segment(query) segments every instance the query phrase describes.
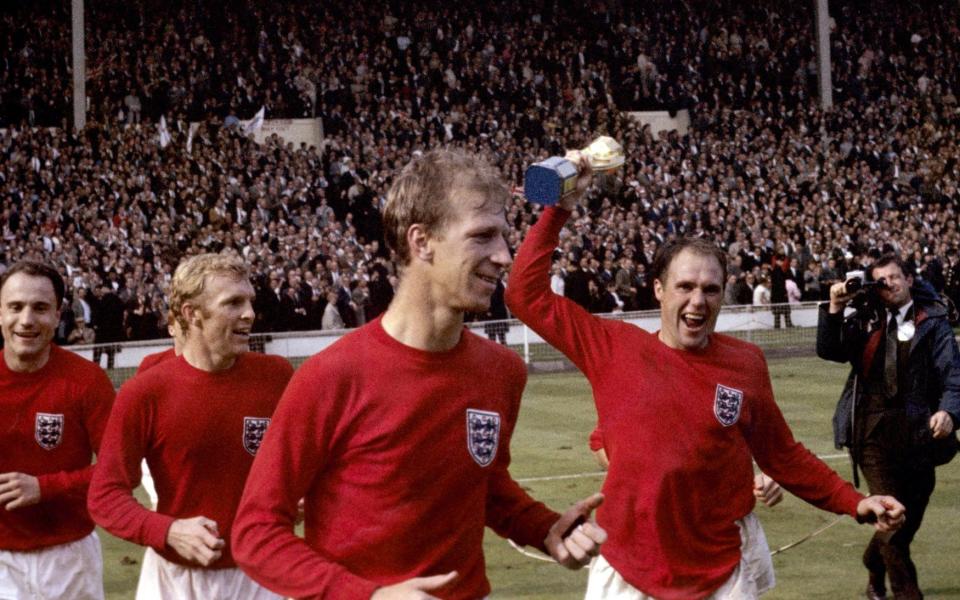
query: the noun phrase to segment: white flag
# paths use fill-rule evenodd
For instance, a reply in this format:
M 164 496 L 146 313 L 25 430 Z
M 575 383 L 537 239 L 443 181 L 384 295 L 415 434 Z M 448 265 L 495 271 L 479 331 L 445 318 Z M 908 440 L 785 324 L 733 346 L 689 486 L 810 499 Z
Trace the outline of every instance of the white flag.
M 168 130 L 165 118 L 164 116 L 161 116 L 159 124 L 159 143 L 162 148 L 166 148 L 170 144 L 171 140 L 171 136 Z
M 253 118 L 247 121 L 241 121 L 244 135 L 250 135 L 260 130 L 263 126 L 265 115 L 265 105 L 255 114 Z
M 199 127 L 199 123 L 194 122 L 189 124 L 188 134 L 186 142 L 186 149 L 188 153 L 192 153 L 192 147 L 193 141 L 195 134 Z

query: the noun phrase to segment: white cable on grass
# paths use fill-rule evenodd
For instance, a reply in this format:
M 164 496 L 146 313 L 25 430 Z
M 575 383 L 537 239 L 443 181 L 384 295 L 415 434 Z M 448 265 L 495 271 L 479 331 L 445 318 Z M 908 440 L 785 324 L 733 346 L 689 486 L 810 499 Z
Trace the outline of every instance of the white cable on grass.
M 593 477 L 601 477 L 606 475 L 606 471 L 595 471 L 591 472 L 585 472 L 573 474 L 550 476 L 533 477 L 516 479 L 516 483 L 527 483 L 547 481 L 555 481 L 571 479 L 575 479 Z M 823 461 L 842 459 L 840 458 L 848 458 L 848 454 L 844 453 L 820 455 L 816 456 Z
M 771 557 L 777 555 L 795 547 L 821 534 L 841 521 L 842 516 L 838 516 L 834 520 L 806 535 L 777 549 L 770 552 Z M 537 553 L 533 553 L 518 545 L 513 541 L 507 538 L 507 542 L 519 553 L 529 558 L 544 562 L 555 562 L 553 558 Z
M 556 562 L 553 558 L 537 553 L 533 553 L 518 545 L 513 541 L 507 538 L 507 542 L 516 550 L 523 555 L 533 559 L 545 562 Z
M 535 477 L 516 479 L 516 483 L 526 483 L 544 481 L 555 481 L 591 477 L 600 477 L 606 475 L 606 471 L 598 471 L 594 472 L 587 472 L 567 475 L 547 476 Z
M 771 551 L 771 557 L 792 548 L 819 535 L 828 529 L 839 523 L 843 516 L 837 516 L 834 520 L 814 531 L 802 537 L 775 550 Z
M 843 516 L 837 516 L 834 520 L 794 541 L 771 551 L 771 557 L 795 547 L 821 534 L 841 521 Z M 591 477 L 605 476 L 607 471 L 597 471 L 565 475 L 536 477 L 517 479 L 517 483 L 524 483 L 573 479 Z M 530 552 L 508 539 L 508 543 L 516 550 L 523 555 L 533 559 L 545 562 L 555 562 L 552 558 Z M 830 454 L 818 456 L 821 460 L 827 460 L 847 458 L 848 454 Z
M 822 455 L 818 456 L 818 458 L 825 461 L 830 460 L 834 460 L 844 458 L 848 458 L 850 454 L 844 453 L 837 453 L 839 454 L 834 454 Z

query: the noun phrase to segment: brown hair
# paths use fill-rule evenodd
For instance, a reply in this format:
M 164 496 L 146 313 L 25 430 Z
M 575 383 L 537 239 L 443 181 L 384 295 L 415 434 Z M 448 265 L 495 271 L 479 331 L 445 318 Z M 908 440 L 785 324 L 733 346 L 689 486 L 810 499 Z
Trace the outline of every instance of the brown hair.
M 704 238 L 692 237 L 678 237 L 670 240 L 661 245 L 656 251 L 651 266 L 651 280 L 657 279 L 664 283 L 664 277 L 674 259 L 683 251 L 688 249 L 697 254 L 704 256 L 712 256 L 717 260 L 722 270 L 722 281 L 725 285 L 727 274 L 727 257 L 725 252 L 714 243 Z
M 423 225 L 429 233 L 435 233 L 443 228 L 452 213 L 451 208 L 457 200 L 456 191 L 477 191 L 484 197 L 484 204 L 495 202 L 505 207 L 509 198 L 509 193 L 498 171 L 481 157 L 456 149 L 437 149 L 416 157 L 406 165 L 394 180 L 387 194 L 387 202 L 383 213 L 384 235 L 387 246 L 396 253 L 401 265 L 408 265 L 411 259 L 409 246 L 406 238 L 408 229 L 415 224 Z
M 30 276 L 47 278 L 51 283 L 54 290 L 56 302 L 56 309 L 59 310 L 62 304 L 65 293 L 65 284 L 63 279 L 57 270 L 48 264 L 36 261 L 26 260 L 22 260 L 12 265 L 0 278 L 0 293 L 9 278 L 18 273 L 22 273 Z
M 908 268 L 900 256 L 894 253 L 886 253 L 879 257 L 868 269 L 868 279 L 871 281 L 875 280 L 874 273 L 876 269 L 885 267 L 891 264 L 895 264 L 898 266 L 905 277 L 912 276 L 913 274 Z

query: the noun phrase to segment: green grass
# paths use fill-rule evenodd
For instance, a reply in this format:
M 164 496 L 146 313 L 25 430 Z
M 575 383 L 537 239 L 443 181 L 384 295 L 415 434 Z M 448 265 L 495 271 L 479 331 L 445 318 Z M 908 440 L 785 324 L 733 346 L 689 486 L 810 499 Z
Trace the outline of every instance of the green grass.
M 514 478 L 520 479 L 594 473 L 598 470 L 585 444 L 596 419 L 588 383 L 577 373 L 531 375 L 512 446 Z M 774 557 L 778 586 L 763 598 L 773 600 L 858 598 L 867 580 L 859 558 L 872 530 L 845 518 L 819 536 Z M 847 371 L 844 367 L 812 358 L 771 359 L 770 366 L 777 399 L 797 438 L 817 454 L 828 455 L 839 453 L 833 448 L 830 420 Z M 912 548 L 922 587 L 928 599 L 960 598 L 960 582 L 956 570 L 960 547 L 957 525 L 960 521 L 960 460 L 939 469 L 937 487 L 920 531 Z M 583 598 L 587 571 L 572 572 L 522 555 L 489 530 L 485 542 L 488 572 L 497 599 L 573 600 Z M 789 495 L 780 505 L 772 509 L 758 506 L 757 513 L 763 523 L 771 548 L 781 547 L 832 521 L 834 516 L 818 510 Z M 107 599 L 133 598 L 143 550 L 102 533 Z M 576 478 L 523 482 L 532 495 L 558 510 L 600 489 L 603 475 L 589 475 Z M 827 460 L 845 479 L 851 476 L 847 458 Z M 124 555 L 138 561 L 133 565 L 121 565 Z

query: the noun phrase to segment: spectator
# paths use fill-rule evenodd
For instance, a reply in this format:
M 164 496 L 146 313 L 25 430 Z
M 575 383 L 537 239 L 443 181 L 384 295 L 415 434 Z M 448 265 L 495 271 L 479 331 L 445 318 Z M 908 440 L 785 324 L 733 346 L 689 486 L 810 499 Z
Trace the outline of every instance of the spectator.
M 93 344 L 95 341 L 95 332 L 81 317 L 76 320 L 76 325 L 69 335 L 67 341 L 68 344 Z
M 0 157 L 6 168 L 0 179 L 0 229 L 10 261 L 33 255 L 61 263 L 71 292 L 109 282 L 124 303 L 144 292 L 150 306 L 163 301 L 162 290 L 181 255 L 230 249 L 263 259 L 254 267 L 260 306 L 271 270 L 310 272 L 335 287 L 346 273 L 351 293 L 366 275 L 360 256 L 381 237 L 376 216 L 394 165 L 437 140 L 487 153 L 517 185 L 526 164 L 604 131 L 624 143 L 629 158 L 618 178 L 589 190 L 589 209 L 569 230 L 556 257 L 597 273 L 628 256 L 639 273 L 665 239 L 683 233 L 714 239 L 748 271 L 777 254 L 822 266 L 821 294 L 868 250 L 893 246 L 939 283 L 937 259 L 945 288 L 947 255 L 960 247 L 955 208 L 960 199 L 956 170 L 960 117 L 956 110 L 958 38 L 951 29 L 960 7 L 944 0 L 915 7 L 887 0 L 864 6 L 847 0 L 832 4 L 835 108 L 827 113 L 816 107 L 810 5 L 747 6 L 656 2 L 607 8 L 604 19 L 583 19 L 577 10 L 533 17 L 534 5 L 497 2 L 483 20 L 435 2 L 397 9 L 391 34 L 380 28 L 382 5 L 274 3 L 269 10 L 244 0 L 225 21 L 219 5 L 152 2 L 142 14 L 115 0 L 89 7 L 88 128 L 80 133 L 28 125 L 61 125 L 71 112 L 65 56 L 70 44 L 65 6 L 42 0 L 16 6 L 0 17 L 0 37 L 11 47 L 0 67 Z M 263 105 L 269 117 L 317 116 L 324 121 L 325 149 L 292 146 L 272 137 L 259 147 L 226 121 L 253 114 Z M 634 108 L 689 108 L 692 121 L 689 132 L 652 134 L 620 112 Z M 514 248 L 541 211 L 514 198 L 508 210 Z M 141 101 L 141 125 L 117 127 L 120 112 L 129 118 L 133 95 Z M 165 114 L 173 143 L 160 152 L 155 123 Z M 636 309 L 656 306 L 652 294 L 637 282 Z M 257 320 L 257 331 L 278 326 L 269 309 Z M 911 35 L 889 35 L 890 18 Z M 410 42 L 399 61 L 398 36 Z M 152 33 L 141 41 L 141 19 Z M 470 28 L 440 25 L 470 21 Z M 576 293 L 586 300 L 587 282 Z
M 765 273 L 758 280 L 757 284 L 753 291 L 752 305 L 756 306 L 763 306 L 771 304 L 770 279 Z
M 338 305 L 338 296 L 337 292 L 332 291 L 327 294 L 327 302 L 323 313 L 322 322 L 322 330 L 338 330 L 345 328 L 345 323 L 339 312 Z

